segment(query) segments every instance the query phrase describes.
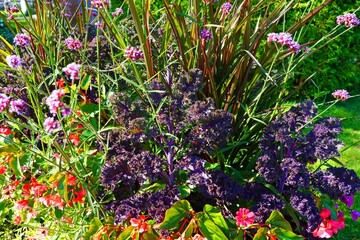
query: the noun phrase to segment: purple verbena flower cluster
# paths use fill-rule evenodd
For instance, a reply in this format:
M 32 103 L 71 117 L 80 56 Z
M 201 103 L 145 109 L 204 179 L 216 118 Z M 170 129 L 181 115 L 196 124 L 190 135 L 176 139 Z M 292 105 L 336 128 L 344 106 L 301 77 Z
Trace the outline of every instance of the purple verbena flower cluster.
M 65 39 L 65 43 L 68 49 L 71 50 L 78 51 L 82 49 L 83 48 L 82 43 L 82 42 L 76 39 L 71 38 L 73 37 L 67 37 L 69 38 Z
M 346 101 L 350 96 L 349 92 L 347 90 L 341 89 L 342 90 L 337 90 L 332 93 L 332 94 L 335 99 L 339 99 L 343 101 Z
M 8 109 L 10 113 L 15 113 L 19 115 L 23 114 L 26 112 L 27 108 L 26 102 L 25 101 L 21 99 L 17 99 L 11 100 L 11 97 L 3 93 L 0 93 L 0 112 L 3 112 Z
M 92 0 L 91 3 L 91 5 L 95 7 L 95 8 L 99 8 L 99 9 L 103 8 L 107 6 L 109 6 L 110 2 L 109 0 Z
M 51 133 L 54 131 L 59 130 L 60 128 L 60 124 L 58 120 L 56 120 L 52 117 L 47 117 L 44 121 L 43 125 L 46 132 L 50 134 Z
M 79 71 L 81 67 L 81 65 L 80 64 L 72 63 L 71 63 L 66 66 L 67 67 L 62 68 L 62 70 L 65 74 L 69 76 L 71 80 L 78 80 L 79 78 Z
M 65 90 L 63 89 L 59 89 L 57 90 L 53 90 L 49 97 L 46 100 L 46 104 L 49 108 L 50 113 L 54 116 L 56 115 L 59 109 L 61 109 L 61 111 L 64 117 L 69 115 L 70 112 L 71 114 L 71 109 L 69 112 L 69 108 L 65 107 L 65 105 L 61 99 L 64 95 L 65 97 Z
M 122 8 L 116 8 L 114 12 L 112 12 L 112 15 L 115 17 L 117 17 L 125 13 L 123 12 Z
M 232 4 L 228 2 L 225 2 L 221 7 L 222 13 L 226 15 L 229 14 L 232 8 Z
M 205 41 L 209 40 L 209 39 L 213 38 L 213 36 L 210 30 L 206 29 L 202 29 L 200 33 L 200 37 L 199 35 L 200 39 L 201 39 Z
M 132 61 L 136 61 L 143 58 L 143 52 L 137 47 L 127 47 L 124 52 L 125 52 L 125 57 L 131 59 Z
M 300 50 L 301 45 L 294 40 L 293 40 L 292 36 L 290 33 L 282 32 L 280 33 L 270 33 L 268 36 L 267 42 L 271 43 L 272 42 L 278 43 L 282 45 L 283 46 L 287 46 L 288 48 L 296 53 L 298 53 Z
M 31 37 L 27 36 L 29 35 L 23 34 L 17 34 L 14 39 L 14 43 L 16 46 L 25 47 L 29 46 L 30 45 Z
M 358 19 L 356 15 L 357 14 L 351 13 L 345 13 L 347 14 L 337 16 L 336 23 L 340 25 L 340 24 L 344 24 L 345 26 L 350 28 L 351 27 L 355 27 L 359 25 L 360 23 L 359 17 Z
M 15 69 L 17 69 L 17 68 L 22 66 L 22 62 L 21 58 L 16 55 L 11 55 L 6 57 L 6 61 L 9 66 Z

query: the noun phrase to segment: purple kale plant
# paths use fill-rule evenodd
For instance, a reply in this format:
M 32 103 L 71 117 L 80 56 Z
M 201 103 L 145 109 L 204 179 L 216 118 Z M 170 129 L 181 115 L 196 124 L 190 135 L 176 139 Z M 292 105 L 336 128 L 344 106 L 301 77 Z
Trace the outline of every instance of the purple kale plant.
M 260 177 L 268 184 L 270 184 L 275 188 L 274 193 L 281 197 L 283 206 L 287 200 L 291 205 L 301 216 L 301 222 L 305 231 L 310 233 L 316 229 L 321 222 L 321 218 L 319 212 L 315 199 L 318 194 L 326 194 L 333 200 L 338 200 L 343 196 L 350 196 L 355 194 L 360 188 L 360 180 L 353 170 L 350 170 L 343 167 L 333 167 L 328 164 L 329 159 L 339 156 L 339 150 L 344 144 L 336 138 L 341 131 L 340 120 L 332 117 L 326 117 L 316 121 L 317 111 L 315 104 L 311 101 L 307 100 L 293 107 L 282 116 L 272 121 L 264 132 L 264 135 L 260 143 L 260 147 L 262 154 L 257 160 L 257 164 L 256 168 Z M 251 199 L 254 201 L 254 210 L 259 220 L 264 219 L 269 216 L 269 211 L 280 208 L 268 202 L 273 198 L 269 196 L 265 198 L 258 194 Z M 308 166 L 318 161 L 320 161 L 321 167 L 313 173 Z M 268 194 L 263 190 L 257 190 L 261 193 Z
M 158 222 L 162 220 L 165 212 L 175 201 L 186 196 L 190 201 L 203 204 L 211 202 L 220 206 L 231 206 L 239 197 L 241 190 L 239 183 L 220 170 L 207 170 L 206 166 L 213 153 L 225 146 L 231 132 L 232 115 L 224 110 L 216 109 L 212 99 L 207 99 L 203 101 L 197 100 L 197 95 L 203 84 L 202 72 L 196 68 L 180 75 L 178 69 L 169 67 L 161 79 L 155 79 L 147 84 L 147 93 L 141 96 L 127 92 L 119 92 L 110 97 L 110 101 L 112 105 L 114 121 L 119 125 L 118 129 L 102 134 L 108 142 L 107 146 L 99 145 L 100 151 L 107 151 L 107 160 L 103 168 L 100 180 L 105 188 L 105 192 L 112 192 L 112 197 L 107 205 L 107 209 L 114 213 L 116 224 L 131 218 L 136 218 L 141 214 L 147 214 Z

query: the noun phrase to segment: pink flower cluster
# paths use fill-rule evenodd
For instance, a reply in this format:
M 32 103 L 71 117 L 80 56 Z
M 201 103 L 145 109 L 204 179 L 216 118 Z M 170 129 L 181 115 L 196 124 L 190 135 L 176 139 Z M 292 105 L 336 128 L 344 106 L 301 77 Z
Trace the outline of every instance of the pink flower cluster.
M 120 8 L 116 8 L 114 13 L 113 11 L 112 14 L 114 17 L 117 17 L 123 14 L 123 10 Z
M 226 15 L 229 14 L 232 8 L 232 4 L 228 3 L 230 2 L 225 2 L 221 7 L 222 13 Z
M 60 129 L 60 123 L 52 117 L 47 117 L 44 121 L 43 125 L 45 129 L 45 130 L 47 133 L 51 133 L 56 130 Z
M 1 112 L 5 111 L 8 107 L 10 103 L 10 96 L 9 98 L 6 94 L 0 93 L 0 112 Z
M 16 6 L 12 6 L 9 10 L 10 13 L 15 13 L 19 12 L 19 8 Z
M 350 96 L 347 90 L 341 89 L 343 90 L 337 90 L 334 92 L 332 94 L 335 99 L 339 99 L 343 101 L 347 100 Z
M 337 220 L 333 220 L 330 218 L 330 214 L 331 214 L 330 210 L 326 208 L 324 208 L 320 213 L 321 219 L 322 217 L 322 222 L 318 227 L 313 233 L 314 238 L 315 237 L 324 238 L 330 238 L 335 234 L 339 232 L 337 231 L 345 227 L 345 224 L 344 213 L 340 211 L 337 214 Z
M 25 47 L 29 46 L 30 44 L 31 39 L 28 35 L 24 34 L 17 34 L 14 38 L 14 43 L 16 46 Z
M 109 0 L 92 0 L 91 3 L 95 8 L 99 8 L 100 9 L 106 7 L 104 6 L 109 6 L 110 2 Z
M 288 47 L 288 48 L 296 53 L 298 53 L 301 47 L 299 43 L 292 39 L 292 34 L 283 32 L 279 33 L 271 33 L 268 35 L 267 42 L 272 43 L 270 42 L 275 42 Z
M 67 109 L 61 99 L 65 94 L 65 90 L 63 89 L 57 89 L 59 90 L 54 90 L 46 100 L 46 104 L 49 108 L 50 113 L 54 115 L 56 115 L 59 109 L 62 109 L 62 114 L 63 112 L 67 113 Z M 65 116 L 68 116 L 70 114 L 65 114 Z
M 11 100 L 11 98 L 5 94 L 4 93 L 0 93 L 0 112 L 2 112 L 9 108 L 9 112 L 15 113 L 19 114 L 19 115 L 24 113 L 26 108 L 26 102 L 21 99 Z
M 245 208 L 240 208 L 236 213 L 236 218 L 235 216 L 237 226 L 247 227 L 248 226 L 254 223 L 254 220 L 255 214 L 249 210 Z
M 77 51 L 82 49 L 83 47 L 81 41 L 80 41 L 76 39 L 74 39 L 70 37 L 69 36 L 66 40 L 65 38 L 65 42 L 66 44 L 68 49 Z
M 141 50 L 137 47 L 127 47 L 125 50 L 125 57 L 130 59 L 134 61 L 138 60 L 142 58 L 143 58 L 143 54 Z
M 81 65 L 75 63 L 71 63 L 66 66 L 67 67 L 62 68 L 62 70 L 66 75 L 70 76 L 70 79 L 75 80 L 79 79 L 79 72 Z
M 16 113 L 19 115 L 25 113 L 26 103 L 21 99 L 17 99 L 10 102 L 9 112 Z
M 22 66 L 22 62 L 21 58 L 16 55 L 11 55 L 6 57 L 6 61 L 9 66 L 15 69 L 17 69 L 17 68 Z
M 359 25 L 360 23 L 360 21 L 354 13 L 346 13 L 345 15 L 341 15 L 337 16 L 336 23 L 340 25 L 341 24 L 345 24 L 346 27 L 354 27 Z

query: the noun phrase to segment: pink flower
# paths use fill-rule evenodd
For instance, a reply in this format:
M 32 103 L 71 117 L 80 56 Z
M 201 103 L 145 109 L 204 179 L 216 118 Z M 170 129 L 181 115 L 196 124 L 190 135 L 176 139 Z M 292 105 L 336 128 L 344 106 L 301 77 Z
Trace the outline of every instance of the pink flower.
M 10 97 L 5 94 L 1 93 L 0 94 L 0 112 L 1 112 L 5 111 L 8 107 L 10 103 Z
M 249 210 L 245 208 L 240 208 L 236 213 L 236 218 L 235 216 L 236 222 L 236 224 L 239 226 L 247 227 L 249 225 L 254 223 L 254 220 L 255 214 Z
M 229 14 L 232 8 L 232 4 L 228 3 L 230 2 L 225 2 L 221 7 L 222 13 L 225 14 Z
M 49 117 L 45 119 L 43 124 L 46 132 L 48 133 L 52 133 L 54 131 L 60 129 L 60 125 L 59 122 L 52 117 Z
M 335 99 L 339 99 L 343 101 L 347 100 L 350 96 L 347 90 L 341 89 L 343 90 L 337 90 L 334 92 L 332 94 Z
M 65 90 L 63 89 L 57 89 L 59 90 L 54 90 L 46 100 L 46 105 L 48 105 L 50 113 L 51 113 L 54 115 L 56 115 L 59 108 L 63 108 L 64 107 L 64 103 L 61 100 L 61 96 L 62 98 L 65 94 Z
M 329 209 L 325 208 L 321 210 L 320 215 L 323 219 L 322 222 L 313 233 L 313 236 L 321 238 L 330 238 L 332 237 L 334 233 L 338 233 L 338 230 L 344 228 L 345 224 L 344 213 L 340 211 L 337 214 L 337 220 L 333 220 L 329 218 L 331 213 Z
M 21 58 L 16 55 L 11 55 L 6 57 L 6 61 L 9 66 L 15 69 L 17 69 L 17 68 L 22 66 L 22 62 Z
M 337 16 L 337 20 L 336 21 L 339 25 L 344 23 L 346 27 L 354 27 L 359 25 L 360 23 L 360 21 L 354 13 L 346 13 L 345 15 L 341 15 Z
M 9 9 L 10 11 L 8 12 L 15 13 L 19 12 L 19 10 L 17 6 L 13 6 Z
M 14 38 L 14 43 L 16 46 L 25 47 L 29 46 L 30 44 L 31 39 L 28 35 L 24 34 L 17 34 Z
M 138 219 L 133 218 L 132 217 L 130 221 L 131 225 L 132 226 L 138 227 L 137 228 L 137 229 L 140 233 L 145 232 L 148 230 L 148 225 L 146 221 L 146 216 L 142 215 L 140 215 Z
M 120 8 L 116 8 L 114 13 L 113 11 L 112 14 L 114 17 L 117 17 L 123 14 L 123 10 Z
M 106 7 L 104 6 L 109 6 L 110 2 L 109 0 L 92 0 L 91 3 L 95 8 L 101 8 L 99 9 Z
M 324 238 L 331 238 L 333 234 L 333 233 L 330 228 L 329 230 L 328 227 L 323 223 L 321 223 L 319 227 L 313 232 L 313 236 L 315 237 Z
M 134 61 L 138 60 L 142 58 L 143 58 L 143 54 L 141 50 L 137 47 L 127 47 L 125 50 L 125 57 L 130 59 Z
M 10 102 L 10 105 L 9 112 L 13 112 L 18 114 L 19 115 L 24 113 L 25 112 L 26 104 L 22 99 L 16 99 L 18 100 L 14 100 Z
M 71 63 L 67 65 L 67 66 L 62 69 L 65 74 L 71 77 L 69 78 L 73 80 L 79 79 L 79 72 L 81 65 L 75 63 Z
M 68 37 L 65 41 L 66 44 L 68 49 L 77 51 L 82 49 L 83 46 L 82 45 L 81 41 L 74 39 L 70 37 Z
M 300 44 L 296 42 L 296 41 L 292 39 L 292 35 L 290 33 L 282 32 L 280 33 L 272 33 L 268 34 L 267 42 L 271 43 L 272 42 L 278 43 L 284 46 L 287 46 L 288 48 L 296 53 L 298 53 L 300 50 Z

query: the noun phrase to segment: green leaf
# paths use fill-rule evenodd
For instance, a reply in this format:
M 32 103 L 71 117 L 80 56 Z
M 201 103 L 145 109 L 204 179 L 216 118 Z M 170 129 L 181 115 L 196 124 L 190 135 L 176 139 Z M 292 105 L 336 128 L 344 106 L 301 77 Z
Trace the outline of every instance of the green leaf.
M 330 198 L 326 195 L 322 195 L 321 198 L 323 204 L 325 208 L 329 209 L 331 214 L 331 219 L 336 220 L 337 220 L 337 211 L 334 205 L 334 204 Z
M 164 221 L 157 228 L 167 230 L 175 228 L 181 221 L 190 215 L 190 211 L 192 210 L 191 206 L 189 202 L 185 200 L 180 200 L 175 203 L 170 209 L 166 210 L 165 217 Z
M 185 230 L 181 235 L 182 237 L 187 238 L 192 238 L 190 237 L 194 234 L 192 233 L 196 233 L 197 226 L 196 223 L 195 219 L 192 219 L 189 223 Z
M 268 239 L 266 235 L 266 233 L 267 233 L 269 229 L 267 228 L 262 228 L 258 229 L 258 230 L 254 236 L 253 240 L 266 240 Z
M 85 90 L 86 91 L 87 91 L 89 87 L 91 82 L 91 78 L 92 76 L 90 75 L 86 75 L 82 80 L 81 85 L 81 89 Z
M 185 198 L 190 195 L 191 191 L 190 187 L 185 185 L 186 186 L 179 186 L 178 189 L 180 192 L 180 197 L 181 199 Z
M 59 180 L 58 189 L 60 196 L 64 199 L 67 204 L 68 202 L 68 186 L 67 177 L 68 179 L 67 175 L 65 176 L 64 176 Z
M 144 240 L 156 240 L 158 237 L 155 235 L 151 233 L 146 232 L 142 234 L 141 239 Z
M 204 213 L 206 213 L 211 221 L 213 221 L 228 237 L 229 235 L 229 228 L 223 216 L 219 207 L 214 207 L 210 205 L 206 204 L 203 209 Z
M 130 226 L 128 227 L 123 231 L 121 233 L 117 239 L 118 240 L 126 240 L 131 239 L 135 228 L 134 226 Z
M 197 221 L 199 229 L 203 236 L 210 240 L 224 240 L 229 239 L 214 222 L 209 218 L 207 214 L 203 212 L 200 212 L 196 214 L 195 217 Z
M 274 210 L 271 214 L 269 218 L 266 221 L 267 225 L 268 223 L 272 228 L 276 228 L 277 227 L 292 231 L 292 229 L 290 223 L 286 220 L 285 219 L 281 213 L 280 211 Z
M 103 226 L 100 220 L 98 220 L 100 219 L 96 217 L 92 219 L 90 223 L 89 229 L 87 231 L 84 235 L 84 239 L 87 240 L 93 239 L 92 238 L 92 237 L 99 229 L 103 227 Z
M 279 228 L 273 228 L 275 229 L 271 229 L 271 233 L 276 235 L 276 237 L 280 240 L 301 240 L 305 239 L 303 237 L 296 234 L 291 231 Z
M 54 208 L 56 209 L 54 210 L 56 218 L 59 219 L 63 216 L 63 211 L 58 208 Z
M 21 169 L 20 163 L 20 159 L 17 157 L 12 157 L 9 161 L 9 165 L 10 167 L 14 172 L 16 176 L 23 176 Z

